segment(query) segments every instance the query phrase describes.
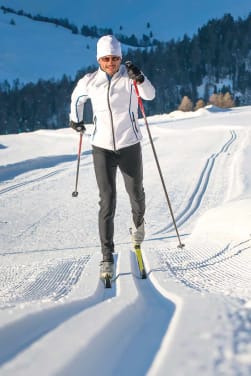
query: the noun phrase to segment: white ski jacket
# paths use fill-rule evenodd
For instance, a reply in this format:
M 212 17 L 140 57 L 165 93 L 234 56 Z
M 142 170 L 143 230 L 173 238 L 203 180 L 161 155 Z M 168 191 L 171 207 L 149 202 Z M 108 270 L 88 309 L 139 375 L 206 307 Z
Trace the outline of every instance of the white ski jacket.
M 92 104 L 94 128 L 92 136 L 92 144 L 102 148 L 115 151 L 120 149 L 137 143 L 143 138 L 138 123 L 138 100 L 134 89 L 133 82 L 129 77 L 125 66 L 121 65 L 119 71 L 109 78 L 107 74 L 99 68 L 98 70 L 93 73 L 87 74 L 79 80 L 72 94 L 71 101 L 70 121 L 79 122 L 83 120 L 84 104 L 89 98 Z M 151 100 L 155 97 L 155 89 L 145 75 L 145 81 L 138 86 L 139 93 L 142 99 Z

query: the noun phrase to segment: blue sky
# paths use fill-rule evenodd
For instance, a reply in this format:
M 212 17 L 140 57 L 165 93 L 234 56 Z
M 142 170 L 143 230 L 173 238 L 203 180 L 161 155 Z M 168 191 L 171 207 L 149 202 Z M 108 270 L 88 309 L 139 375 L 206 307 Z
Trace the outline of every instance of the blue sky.
M 146 27 L 146 23 L 150 22 L 152 32 L 156 38 L 164 40 L 181 37 L 186 33 L 191 36 L 197 31 L 198 27 L 203 26 L 210 18 L 220 18 L 226 13 L 231 13 L 235 18 L 239 17 L 246 17 L 251 11 L 251 0 L 212 0 L 208 1 L 198 0 L 126 0 L 121 1 L 115 0 L 93 0 L 89 1 L 77 0 L 0 0 L 0 4 L 44 15 L 61 17 L 65 17 L 79 25 L 96 25 L 100 27 L 112 27 L 115 32 L 119 31 L 119 27 L 123 25 L 123 31 L 127 36 L 133 33 L 140 35 L 145 32 L 149 31 Z

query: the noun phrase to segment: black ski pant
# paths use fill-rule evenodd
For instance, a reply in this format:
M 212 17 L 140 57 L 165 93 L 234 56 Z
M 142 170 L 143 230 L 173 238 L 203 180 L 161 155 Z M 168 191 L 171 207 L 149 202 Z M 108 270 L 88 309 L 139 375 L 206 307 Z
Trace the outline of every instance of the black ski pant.
M 134 224 L 137 228 L 143 221 L 145 210 L 145 194 L 143 186 L 143 171 L 141 145 L 138 143 L 115 152 L 113 151 L 93 146 L 93 154 L 94 166 L 100 199 L 99 203 L 100 207 L 99 214 L 99 232 L 103 257 L 103 261 L 113 261 L 114 244 L 113 240 L 114 232 L 114 220 L 116 205 L 116 176 L 117 168 L 119 167 L 124 180 L 126 190 L 129 196 Z

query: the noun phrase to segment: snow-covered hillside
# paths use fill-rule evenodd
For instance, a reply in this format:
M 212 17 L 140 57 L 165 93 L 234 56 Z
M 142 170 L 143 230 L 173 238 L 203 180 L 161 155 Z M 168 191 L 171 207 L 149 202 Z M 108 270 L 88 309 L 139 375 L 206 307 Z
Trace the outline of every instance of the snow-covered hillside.
M 0 10 L 0 28 L 1 40 L 0 63 L 0 83 L 7 79 L 11 84 L 13 80 L 18 78 L 21 83 L 34 82 L 40 79 L 61 79 L 64 74 L 74 78 L 78 70 L 93 64 L 97 64 L 96 57 L 96 46 L 97 40 L 95 39 L 72 34 L 69 30 L 50 24 L 39 22 L 35 22 L 30 19 L 12 14 L 3 14 Z M 16 25 L 10 25 L 10 20 L 14 21 Z
M 246 17 L 250 11 L 250 4 L 248 0 L 240 0 L 237 2 L 234 0 L 212 0 L 209 2 L 193 2 L 188 3 L 187 0 L 179 0 L 179 2 L 174 2 L 170 0 L 139 0 L 136 2 L 132 0 L 128 0 L 121 2 L 114 2 L 114 0 L 108 0 L 104 3 L 99 0 L 94 0 L 87 2 L 83 2 L 83 0 L 74 0 L 74 4 L 69 0 L 45 0 L 41 1 L 27 0 L 1 0 L 0 5 L 41 15 L 51 17 L 67 18 L 75 24 L 81 27 L 84 23 L 89 26 L 107 27 L 112 28 L 115 32 L 119 32 L 121 26 L 126 35 L 134 34 L 138 36 L 148 32 L 147 23 L 150 23 L 151 29 L 155 38 L 162 40 L 169 40 L 173 38 L 181 38 L 186 33 L 191 36 L 204 24 L 211 18 L 220 18 L 226 13 L 230 13 L 235 17 Z
M 118 202 L 115 225 L 116 261 L 116 281 L 112 289 L 105 290 L 98 279 L 100 254 L 97 224 L 98 196 L 93 169 L 89 132 L 89 128 L 84 138 L 80 172 L 79 197 L 72 198 L 75 181 L 77 152 L 79 136 L 70 129 L 0 136 L 0 202 L 0 370 L 1 376 L 100 375 L 147 375 L 151 376 L 168 375 L 204 376 L 231 375 L 251 375 L 251 252 L 251 180 L 250 173 L 251 151 L 251 106 L 217 112 L 212 106 L 193 113 L 184 114 L 179 112 L 149 118 L 151 130 L 182 240 L 186 248 L 177 248 L 178 243 L 164 196 L 145 127 L 142 122 L 145 188 L 147 200 L 146 225 L 147 235 L 142 247 L 148 275 L 147 280 L 140 280 L 131 246 L 128 229 L 131 223 L 130 209 L 122 178 L 118 173 Z
M 140 38 L 145 34 L 153 33 L 153 37 L 165 41 L 181 38 L 186 34 L 191 37 L 203 25 L 210 19 L 223 17 L 225 13 L 230 13 L 235 17 L 246 17 L 250 11 L 250 5 L 247 0 L 231 1 L 227 0 L 204 2 L 189 3 L 185 0 L 175 2 L 168 0 L 147 1 L 139 0 L 135 2 L 130 0 L 122 2 L 116 2 L 109 0 L 104 4 L 98 0 L 87 2 L 80 0 L 71 1 L 67 0 L 56 0 L 52 1 L 46 0 L 38 2 L 31 0 L 0 0 L 0 6 L 13 9 L 17 11 L 21 10 L 27 14 L 66 19 L 80 28 L 84 25 L 102 28 L 112 28 L 114 33 L 121 33 L 129 37 L 133 34 Z M 0 82 L 7 80 L 12 84 L 14 79 L 19 79 L 21 83 L 34 82 L 40 79 L 61 79 L 63 73 L 74 78 L 78 70 L 96 63 L 96 39 L 88 38 L 74 34 L 70 31 L 54 25 L 36 21 L 10 13 L 5 13 L 0 9 Z M 123 46 L 125 52 L 128 46 Z

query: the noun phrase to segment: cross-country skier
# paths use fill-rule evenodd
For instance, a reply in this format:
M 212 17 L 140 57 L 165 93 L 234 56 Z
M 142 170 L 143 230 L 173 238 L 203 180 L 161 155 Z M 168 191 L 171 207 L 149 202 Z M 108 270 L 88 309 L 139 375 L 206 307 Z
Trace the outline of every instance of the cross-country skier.
M 99 39 L 97 45 L 97 60 L 100 67 L 93 73 L 87 74 L 79 80 L 72 94 L 71 101 L 70 126 L 78 132 L 85 132 L 83 120 L 84 103 L 90 98 L 92 104 L 94 128 L 92 136 L 93 159 L 96 178 L 100 196 L 99 225 L 99 230 L 103 260 L 100 267 L 100 277 L 103 278 L 108 275 L 111 279 L 114 273 L 114 260 L 113 256 L 114 248 L 114 219 L 116 204 L 116 172 L 118 166 L 123 176 L 126 190 L 129 195 L 132 213 L 132 240 L 135 246 L 143 241 L 145 233 L 144 229 L 145 195 L 143 185 L 143 172 L 141 148 L 140 142 L 142 137 L 138 122 L 138 100 L 134 90 L 133 81 L 137 83 L 140 96 L 144 99 L 151 100 L 155 97 L 155 89 L 140 69 L 133 64 L 121 65 L 122 55 L 121 46 L 118 40 L 112 35 L 106 35 Z

